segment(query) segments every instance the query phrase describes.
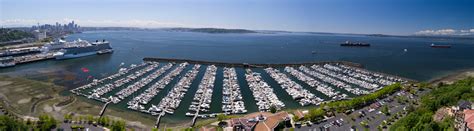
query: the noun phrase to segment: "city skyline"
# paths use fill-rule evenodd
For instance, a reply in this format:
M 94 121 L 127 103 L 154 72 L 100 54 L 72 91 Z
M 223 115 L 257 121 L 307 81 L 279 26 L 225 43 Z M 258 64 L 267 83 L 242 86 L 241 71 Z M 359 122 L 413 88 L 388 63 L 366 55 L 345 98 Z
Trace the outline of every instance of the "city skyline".
M 465 0 L 447 1 L 435 0 L 428 3 L 420 0 L 414 1 L 403 0 L 399 1 L 380 1 L 367 0 L 355 2 L 342 0 L 334 1 L 288 1 L 280 0 L 273 2 L 264 0 L 260 1 L 228 1 L 224 2 L 209 0 L 199 2 L 187 1 L 151 1 L 147 0 L 131 1 L 120 0 L 116 1 L 101 1 L 77 0 L 64 2 L 55 0 L 48 0 L 39 2 L 29 0 L 21 1 L 1 0 L 0 26 L 5 27 L 30 27 L 38 23 L 43 24 L 67 23 L 73 20 L 80 25 L 86 27 L 132 27 L 151 28 L 174 27 L 189 27 L 198 28 L 202 27 L 223 28 L 234 28 L 256 30 L 269 30 L 315 32 L 372 34 L 409 35 L 474 35 L 474 18 L 472 6 L 474 2 Z M 17 10 L 19 7 L 26 10 Z

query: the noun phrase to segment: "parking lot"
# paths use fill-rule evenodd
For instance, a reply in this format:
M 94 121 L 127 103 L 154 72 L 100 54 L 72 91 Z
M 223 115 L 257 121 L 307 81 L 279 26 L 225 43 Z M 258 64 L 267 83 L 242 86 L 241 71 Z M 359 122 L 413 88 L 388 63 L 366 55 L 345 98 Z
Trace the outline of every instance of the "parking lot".
M 412 95 L 406 92 L 401 91 L 397 92 L 390 96 L 386 98 L 377 101 L 377 102 L 358 110 L 356 110 L 349 114 L 339 113 L 332 117 L 322 121 L 321 123 L 312 122 L 308 124 L 307 122 L 303 122 L 302 126 L 295 128 L 295 130 L 302 131 L 318 131 L 322 130 L 341 131 L 346 131 L 352 129 L 362 130 L 366 129 L 373 130 L 377 130 L 378 126 L 382 124 L 385 120 L 387 125 L 383 128 L 387 128 L 391 124 L 404 115 L 404 111 L 410 102 L 414 100 L 418 100 L 418 97 L 424 94 L 429 91 L 427 90 L 417 92 L 418 95 Z M 409 102 L 407 103 L 398 101 L 396 96 L 406 97 Z M 384 105 L 388 105 L 388 111 L 390 115 L 385 115 L 381 110 Z M 396 119 L 391 123 L 387 121 L 391 117 Z M 368 126 L 362 126 L 361 122 L 366 122 Z M 400 117 L 392 117 L 395 115 L 400 116 Z

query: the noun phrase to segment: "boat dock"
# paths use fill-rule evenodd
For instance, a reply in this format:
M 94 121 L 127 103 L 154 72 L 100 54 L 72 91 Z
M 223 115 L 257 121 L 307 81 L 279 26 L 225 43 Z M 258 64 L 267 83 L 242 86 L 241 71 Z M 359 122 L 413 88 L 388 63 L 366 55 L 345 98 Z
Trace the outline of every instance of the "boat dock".
M 158 116 L 156 121 L 155 124 L 155 128 L 159 128 L 160 120 L 161 122 L 161 117 L 165 115 L 164 111 L 163 113 L 162 111 Z
M 55 53 L 38 53 L 36 54 L 30 54 L 19 56 L 15 56 L 1 57 L 0 60 L 0 68 L 11 67 L 16 65 L 28 63 L 33 62 L 46 60 L 53 59 L 55 58 L 53 54 Z
M 54 58 L 53 53 L 47 53 L 45 54 L 39 54 L 27 55 L 18 57 L 14 57 L 14 60 L 15 64 L 23 64 L 33 62 L 47 60 L 52 59 Z
M 124 108 L 158 117 L 156 123 L 157 128 L 165 115 L 184 117 L 191 117 L 193 126 L 199 119 L 215 118 L 218 114 L 244 114 L 250 109 L 249 112 L 261 111 L 280 110 L 287 108 L 309 106 L 316 106 L 323 102 L 339 100 L 372 93 L 394 83 L 405 83 L 410 81 L 409 79 L 363 69 L 360 64 L 342 61 L 281 64 L 257 64 L 213 62 L 178 59 L 152 58 L 145 58 L 143 63 L 122 68 L 115 73 L 100 79 L 95 79 L 90 83 L 77 88 L 70 91 L 74 94 L 106 103 L 101 112 L 102 117 L 108 104 L 125 104 Z M 253 106 L 254 108 L 246 108 L 248 106 Z M 219 97 L 223 99 L 214 99 Z
M 99 119 L 103 117 L 103 113 L 104 114 L 107 107 L 111 102 L 110 100 L 109 102 L 105 103 L 102 108 L 99 116 Z

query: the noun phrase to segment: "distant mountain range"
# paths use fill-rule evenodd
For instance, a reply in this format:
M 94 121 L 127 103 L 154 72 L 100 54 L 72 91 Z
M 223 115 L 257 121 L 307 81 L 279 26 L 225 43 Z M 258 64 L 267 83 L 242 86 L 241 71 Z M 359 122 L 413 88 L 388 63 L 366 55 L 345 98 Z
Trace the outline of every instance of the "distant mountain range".
M 303 33 L 314 34 L 337 35 L 359 35 L 373 37 L 388 37 L 411 38 L 422 38 L 445 39 L 465 39 L 474 40 L 474 35 L 465 35 L 461 36 L 457 35 L 449 36 L 441 36 L 419 35 L 397 35 L 375 34 L 362 34 L 344 33 L 340 33 L 318 32 L 299 32 L 285 31 L 263 30 L 256 30 L 240 29 L 236 29 L 214 28 L 186 28 L 182 27 L 172 28 L 148 28 L 126 27 L 82 27 L 83 32 L 84 31 L 107 30 L 136 30 L 151 31 L 156 30 L 178 32 L 189 32 L 208 33 L 215 34 L 236 33 L 240 34 L 245 33 L 262 33 L 266 34 L 287 33 Z
M 394 35 L 376 34 L 368 34 L 365 36 L 376 37 L 391 37 L 408 38 L 424 38 L 441 39 L 463 39 L 474 40 L 474 35 L 449 35 L 451 36 L 443 35 L 409 35 L 405 36 L 399 35 Z
M 214 28 L 168 28 L 164 30 L 170 31 L 185 32 L 192 32 L 209 33 L 258 33 L 257 31 L 242 29 L 232 29 Z

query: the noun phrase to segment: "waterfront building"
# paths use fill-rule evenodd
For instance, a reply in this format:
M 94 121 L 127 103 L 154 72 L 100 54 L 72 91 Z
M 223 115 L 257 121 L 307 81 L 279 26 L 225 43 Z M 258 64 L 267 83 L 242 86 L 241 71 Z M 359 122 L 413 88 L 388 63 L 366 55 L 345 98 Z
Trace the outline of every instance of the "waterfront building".
M 45 31 L 35 30 L 33 33 L 36 39 L 38 40 L 42 40 L 46 38 L 47 38 L 46 32 Z

